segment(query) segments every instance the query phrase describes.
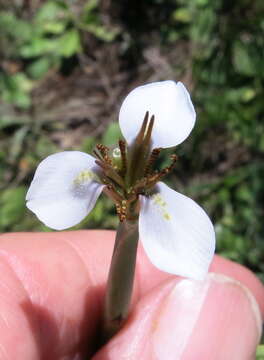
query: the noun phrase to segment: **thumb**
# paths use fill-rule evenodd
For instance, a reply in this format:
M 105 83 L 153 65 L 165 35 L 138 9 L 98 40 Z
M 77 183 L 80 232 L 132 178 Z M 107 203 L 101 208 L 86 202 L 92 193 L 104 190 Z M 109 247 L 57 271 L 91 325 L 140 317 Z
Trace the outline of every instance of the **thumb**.
M 208 360 L 225 360 L 229 359 L 236 360 L 244 360 L 255 359 L 254 354 L 261 335 L 261 315 L 257 302 L 249 290 L 239 282 L 224 275 L 211 273 L 203 283 L 186 279 L 176 279 L 170 280 L 156 288 L 139 302 L 123 330 L 98 353 L 93 360 L 114 359 L 138 359 L 195 360 L 199 359 Z

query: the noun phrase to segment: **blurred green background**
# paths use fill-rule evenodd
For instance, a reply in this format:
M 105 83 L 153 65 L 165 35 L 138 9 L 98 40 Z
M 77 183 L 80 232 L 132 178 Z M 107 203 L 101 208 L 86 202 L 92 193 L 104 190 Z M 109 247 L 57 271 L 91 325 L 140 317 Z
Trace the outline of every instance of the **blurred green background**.
M 175 149 L 180 159 L 174 172 L 167 181 L 170 185 L 199 202 L 207 211 L 214 221 L 217 235 L 217 252 L 249 267 L 264 280 L 264 160 L 264 121 L 263 116 L 264 52 L 264 0 L 242 0 L 238 1 L 220 0 L 152 0 L 137 2 L 130 1 L 92 0 L 60 1 L 23 0 L 0 1 L 0 222 L 0 232 L 21 231 L 49 231 L 25 207 L 25 193 L 40 160 L 52 153 L 66 149 L 76 149 L 89 152 L 98 141 L 110 145 L 116 143 L 120 135 L 117 122 L 119 107 L 124 96 L 135 86 L 148 82 L 166 79 L 182 80 L 190 91 L 198 114 L 198 120 L 190 138 Z M 95 209 L 77 228 L 115 228 L 117 220 L 112 204 L 102 196 L 98 202 Z

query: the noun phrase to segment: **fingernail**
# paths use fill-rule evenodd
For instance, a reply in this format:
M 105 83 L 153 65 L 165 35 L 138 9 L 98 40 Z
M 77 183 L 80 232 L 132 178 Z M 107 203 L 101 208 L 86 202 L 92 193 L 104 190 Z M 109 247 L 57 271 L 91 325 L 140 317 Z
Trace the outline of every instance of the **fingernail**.
M 221 360 L 231 359 L 246 360 L 253 359 L 254 354 L 261 335 L 261 316 L 257 302 L 249 290 L 240 283 L 223 275 L 215 274 L 209 274 L 205 281 L 199 282 L 186 279 L 180 281 L 160 304 L 156 314 L 155 325 L 151 334 L 151 341 L 155 359 L 174 359 L 188 360 L 186 359 Z

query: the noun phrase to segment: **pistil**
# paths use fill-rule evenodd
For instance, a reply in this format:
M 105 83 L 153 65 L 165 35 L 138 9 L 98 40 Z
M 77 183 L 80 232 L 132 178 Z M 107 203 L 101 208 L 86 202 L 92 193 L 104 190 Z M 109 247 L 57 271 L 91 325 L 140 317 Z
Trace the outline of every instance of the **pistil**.
M 143 140 L 146 130 L 148 122 L 149 114 L 149 112 L 147 111 L 144 118 L 142 125 L 138 134 L 135 140 L 135 144 L 140 145 L 142 144 Z
M 151 135 L 154 123 L 154 115 L 149 119 L 149 112 L 147 111 L 144 118 L 142 125 L 137 136 L 132 144 L 129 149 L 128 168 L 126 179 L 126 184 L 129 186 L 133 186 L 139 178 L 140 179 L 144 174 L 144 170 L 146 166 L 146 163 L 148 159 L 150 151 L 151 139 Z
M 142 146 L 148 150 L 150 146 L 151 142 L 151 138 L 154 122 L 155 118 L 154 115 L 152 115 L 148 124 L 148 127 L 145 134 L 142 142 Z

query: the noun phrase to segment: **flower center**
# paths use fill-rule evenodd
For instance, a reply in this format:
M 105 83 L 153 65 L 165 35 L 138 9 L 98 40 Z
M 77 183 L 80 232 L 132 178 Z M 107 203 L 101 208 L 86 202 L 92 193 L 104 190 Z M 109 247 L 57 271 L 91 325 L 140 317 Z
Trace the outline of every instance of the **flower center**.
M 127 146 L 126 142 L 122 140 L 119 141 L 119 146 L 112 151 L 110 156 L 110 149 L 106 146 L 101 144 L 97 144 L 94 153 L 97 159 L 96 162 L 100 167 L 102 171 L 98 175 L 100 179 L 106 186 L 104 190 L 107 195 L 115 202 L 116 208 L 120 221 L 137 219 L 139 211 L 139 195 L 148 195 L 153 194 L 153 189 L 157 183 L 166 175 L 171 172 L 175 165 L 177 158 L 176 154 L 171 155 L 171 164 L 161 170 L 154 170 L 154 166 L 163 148 L 156 148 L 151 151 L 151 135 L 155 119 L 153 115 L 149 120 L 149 112 L 147 112 L 143 121 L 140 131 L 131 145 Z M 168 215 L 165 208 L 159 204 L 163 210 L 163 216 L 169 220 Z M 156 197 L 154 201 L 159 201 Z

